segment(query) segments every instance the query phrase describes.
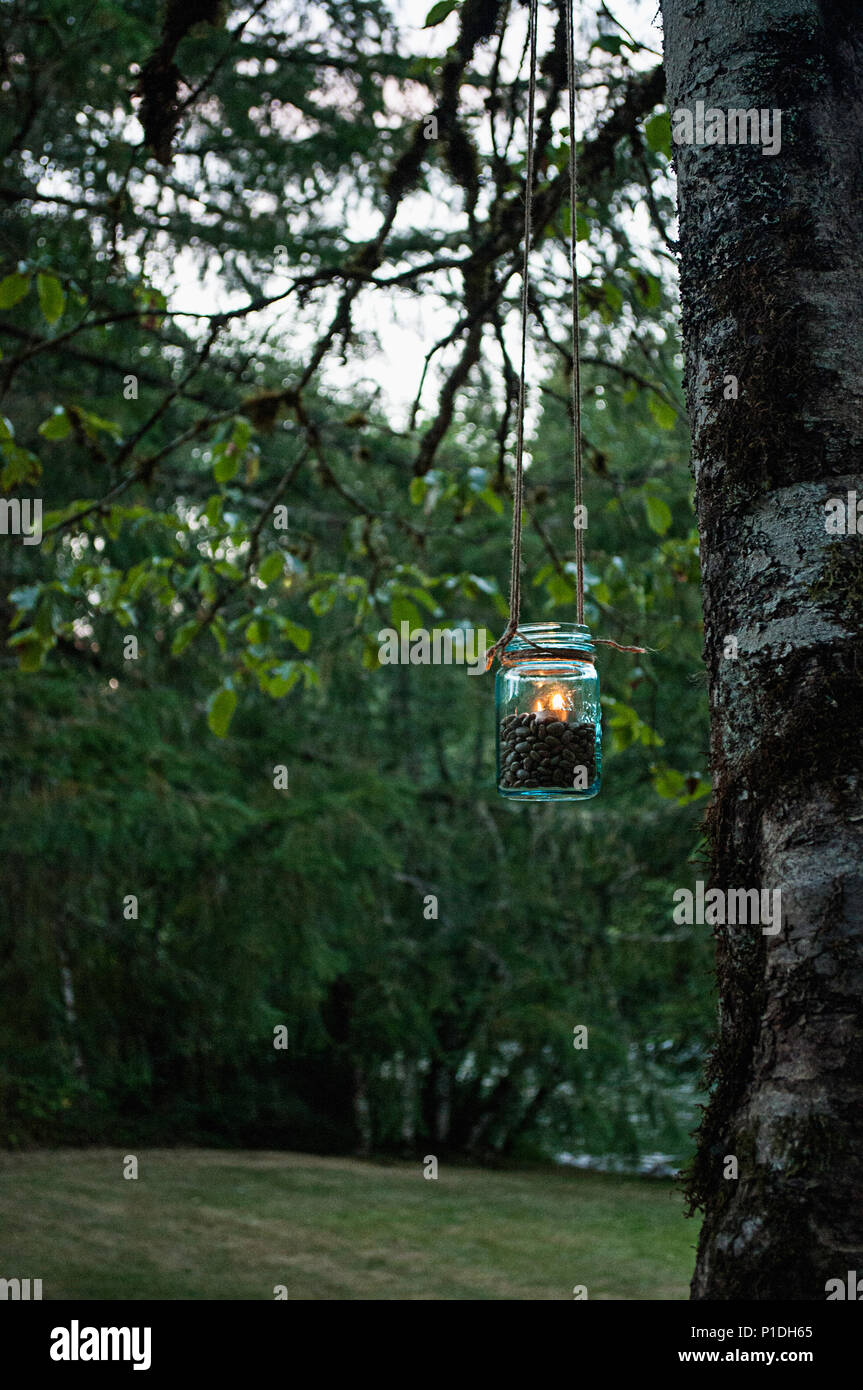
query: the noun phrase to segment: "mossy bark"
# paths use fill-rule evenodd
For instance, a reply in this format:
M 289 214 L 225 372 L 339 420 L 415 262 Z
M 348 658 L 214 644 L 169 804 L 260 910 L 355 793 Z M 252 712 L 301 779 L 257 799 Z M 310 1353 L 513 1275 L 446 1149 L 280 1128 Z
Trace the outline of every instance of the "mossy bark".
M 697 1299 L 824 1299 L 826 1281 L 863 1267 L 863 833 L 861 782 L 863 645 L 861 537 L 827 534 L 824 503 L 863 489 L 863 16 L 858 0 L 663 0 L 669 108 L 782 110 L 781 150 L 769 156 L 757 145 L 678 145 L 681 283 L 687 390 L 701 547 L 714 797 L 710 817 L 713 886 L 782 890 L 782 928 L 765 936 L 757 925 L 717 928 L 720 1031 L 708 1074 L 713 1088 L 690 1177 L 690 1199 L 706 1211 L 691 1294 Z M 738 378 L 738 399 L 725 399 L 728 377 Z M 725 1177 L 727 1155 L 738 1158 L 738 1177 Z

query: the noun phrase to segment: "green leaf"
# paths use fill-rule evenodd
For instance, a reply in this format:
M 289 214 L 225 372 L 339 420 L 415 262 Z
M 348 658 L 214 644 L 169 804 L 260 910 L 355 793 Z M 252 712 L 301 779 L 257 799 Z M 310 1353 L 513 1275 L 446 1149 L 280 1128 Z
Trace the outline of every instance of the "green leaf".
M 370 670 L 376 670 L 380 668 L 379 649 L 379 645 L 376 640 L 367 637 L 364 642 L 361 662 L 363 667 Z
M 40 306 L 44 317 L 49 324 L 53 324 L 62 316 L 65 306 L 65 294 L 58 278 L 40 272 L 37 276 L 37 287 Z
M 309 605 L 316 616 L 325 616 L 333 607 L 338 596 L 338 592 L 335 585 L 330 585 L 312 593 L 309 598 Z
M 231 441 L 235 446 L 240 454 L 244 453 L 248 446 L 251 439 L 252 431 L 252 425 L 250 420 L 244 416 L 239 416 L 234 419 Z
M 635 742 L 641 743 L 646 747 L 657 748 L 663 746 L 664 740 L 645 722 L 640 718 L 634 708 L 623 701 L 607 695 L 603 702 L 609 713 L 607 722 L 614 735 L 613 741 L 616 751 L 622 751 Z
M 0 309 L 7 309 L 12 307 L 25 297 L 30 287 L 30 276 L 15 272 L 5 277 L 0 283 Z
M 46 645 L 50 645 L 54 632 L 54 625 L 53 616 L 54 606 L 50 597 L 44 595 L 37 608 L 33 625 L 35 630 Z
M 226 483 L 235 477 L 240 466 L 241 454 L 235 447 L 231 446 L 218 446 L 213 452 L 216 459 L 213 470 L 215 480 L 219 483 Z
M 436 26 L 445 20 L 457 7 L 459 0 L 438 0 L 432 7 L 428 13 L 423 27 L 428 28 Z
M 620 54 L 621 50 L 626 41 L 617 35 L 603 35 L 592 42 L 591 49 L 596 48 L 616 56 Z M 626 44 L 627 48 L 632 45 Z
M 35 641 L 21 647 L 19 654 L 19 668 L 24 672 L 31 673 L 39 670 L 42 666 L 45 650 L 41 642 Z
M 674 769 L 658 763 L 651 770 L 651 776 L 654 788 L 661 797 L 668 799 L 677 799 L 684 787 L 684 778 L 682 773 Z
M 245 578 L 244 571 L 237 565 L 228 560 L 224 560 L 216 563 L 214 567 L 216 574 L 233 582 L 239 582 Z
M 36 482 L 42 474 L 41 464 L 37 457 L 29 451 L 8 440 L 0 444 L 0 454 L 7 461 L 0 474 L 0 485 L 5 491 L 26 482 Z
M 576 596 L 576 588 L 562 575 L 556 571 L 549 578 L 546 585 L 547 592 L 555 604 L 571 603 Z
M 670 527 L 672 520 L 672 514 L 666 502 L 660 498 L 647 494 L 644 499 L 648 524 L 653 532 L 659 535 L 664 535 Z
M 209 630 L 217 644 L 221 653 L 224 655 L 227 647 L 227 641 L 225 633 L 225 625 L 221 618 L 217 615 L 209 625 Z
M 198 587 L 202 597 L 208 605 L 212 605 L 218 596 L 218 586 L 215 576 L 206 564 L 197 568 Z
M 84 410 L 78 407 L 77 412 L 88 436 L 94 439 L 99 432 L 106 432 L 116 439 L 121 438 L 122 430 L 116 422 L 110 421 L 92 412 Z
M 661 797 L 676 801 L 679 806 L 686 806 L 710 793 L 712 781 L 699 772 L 685 774 L 662 763 L 657 763 L 650 768 L 653 787 Z
M 400 630 L 400 624 L 404 621 L 409 622 L 411 631 L 422 626 L 422 619 L 419 609 L 411 600 L 403 597 L 394 597 L 391 603 L 391 617 L 392 625 L 396 630 Z
M 311 666 L 304 662 L 286 661 L 275 666 L 260 677 L 261 689 L 274 698 L 281 698 L 288 693 L 301 678 L 305 688 L 311 688 L 319 684 L 318 674 Z
M 34 627 L 21 630 L 10 638 L 7 645 L 11 648 L 17 648 L 19 667 L 22 671 L 30 673 L 38 671 L 41 667 L 46 646 Z
M 667 430 L 673 429 L 677 421 L 677 414 L 673 407 L 655 394 L 651 394 L 648 398 L 648 408 L 653 418 L 660 427 Z
M 262 690 L 273 698 L 278 699 L 287 695 L 300 678 L 301 674 L 299 669 L 291 669 L 285 674 L 281 674 L 289 664 L 285 663 L 271 673 L 263 675 L 260 682 Z
M 286 637 L 302 652 L 308 651 L 311 641 L 311 631 L 285 618 L 280 620 L 279 627 Z
M 210 729 L 217 737 L 224 738 L 227 733 L 236 708 L 237 700 L 236 691 L 229 687 L 223 686 L 211 696 L 208 702 L 207 722 Z
M 338 597 L 338 591 L 336 585 L 330 585 L 312 593 L 309 598 L 309 606 L 317 617 L 322 617 L 329 613 L 334 606 Z
M 269 553 L 258 567 L 258 577 L 265 585 L 269 585 L 281 577 L 284 571 L 284 557 L 281 551 L 276 550 Z
M 38 433 L 45 438 L 51 440 L 63 440 L 69 433 L 72 426 L 67 413 L 63 407 L 56 407 L 54 413 L 45 420 L 38 428 Z
M 640 301 L 648 308 L 658 308 L 662 301 L 662 286 L 658 277 L 639 270 L 631 273 Z
M 610 281 L 606 281 L 603 287 L 604 296 L 607 304 L 615 313 L 619 313 L 623 305 L 623 295 L 619 287 Z
M 644 134 L 648 146 L 653 152 L 665 154 L 670 159 L 672 155 L 671 122 L 668 111 L 662 111 L 649 117 L 644 126 Z
M 412 478 L 409 488 L 409 495 L 411 503 L 418 505 L 422 503 L 426 495 L 428 487 L 427 479 L 422 476 Z
M 172 655 L 178 655 L 183 652 L 196 635 L 199 630 L 199 624 L 197 620 L 193 619 L 183 624 L 177 631 L 174 636 L 171 647 L 171 651 Z
M 480 494 L 482 500 L 496 515 L 502 515 L 504 511 L 503 501 L 497 493 L 490 487 L 486 487 Z
M 433 595 L 421 588 L 413 587 L 409 591 L 410 595 L 430 613 L 434 616 L 442 616 L 442 610 Z

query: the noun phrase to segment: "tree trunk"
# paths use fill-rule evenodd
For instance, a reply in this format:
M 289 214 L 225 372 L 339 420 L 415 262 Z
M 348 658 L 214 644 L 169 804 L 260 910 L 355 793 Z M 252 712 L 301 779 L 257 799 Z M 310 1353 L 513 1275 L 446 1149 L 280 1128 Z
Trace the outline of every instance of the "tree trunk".
M 690 1199 L 706 1211 L 692 1290 L 695 1299 L 824 1299 L 826 1281 L 863 1267 L 863 947 L 860 695 L 863 672 L 863 536 L 828 534 L 824 503 L 863 488 L 863 175 L 863 19 L 858 0 L 663 0 L 669 108 L 753 108 L 782 111 L 781 150 L 765 155 L 758 144 L 678 145 L 681 279 L 687 390 L 702 562 L 714 797 L 710 815 L 713 886 L 781 890 L 782 930 L 766 936 L 758 925 L 716 927 L 721 1029 L 708 1074 L 714 1087 L 690 1178 Z M 724 1176 L 730 1154 L 738 1160 L 738 1178 Z
M 54 928 L 54 936 L 59 965 L 61 992 L 73 1065 L 76 1077 L 86 1089 L 89 1085 L 88 1072 L 81 1048 L 74 980 L 66 944 L 66 927 L 56 924 Z

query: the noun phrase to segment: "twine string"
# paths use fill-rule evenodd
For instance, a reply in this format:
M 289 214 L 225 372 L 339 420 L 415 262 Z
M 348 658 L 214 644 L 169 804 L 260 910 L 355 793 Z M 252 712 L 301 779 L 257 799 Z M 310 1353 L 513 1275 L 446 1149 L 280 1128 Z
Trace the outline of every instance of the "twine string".
M 529 270 L 533 236 L 535 160 L 534 137 L 537 79 L 537 52 L 538 0 L 529 0 L 529 51 L 527 143 L 521 300 L 521 357 L 517 413 L 511 544 L 511 563 L 508 623 L 502 635 L 486 653 L 486 671 L 515 634 L 542 655 L 552 655 L 553 648 L 544 648 L 519 631 L 521 599 L 522 525 L 524 487 L 524 441 L 526 390 L 527 329 L 529 309 Z M 571 395 L 573 458 L 573 523 L 575 538 L 577 589 L 577 621 L 580 626 L 584 621 L 583 455 L 582 451 L 579 306 L 579 283 L 576 260 L 577 178 L 574 16 L 574 0 L 564 0 L 569 124 L 569 251 L 571 294 L 571 344 L 572 348 Z M 642 653 L 648 649 L 635 646 L 623 646 L 609 639 L 595 638 L 595 642 L 623 651 Z M 565 656 L 570 649 L 559 649 L 554 655 Z
M 572 354 L 571 389 L 574 503 L 573 520 L 575 539 L 577 578 L 577 622 L 581 625 L 584 621 L 584 543 L 582 522 L 583 510 L 583 467 L 581 413 L 579 283 L 576 258 L 577 234 L 577 154 L 575 124 L 576 105 L 575 84 L 574 6 L 571 0 L 565 0 L 566 24 L 566 51 L 569 129 L 569 192 L 570 224 L 569 247 L 571 291 L 571 340 Z
M 538 0 L 529 0 L 529 71 L 524 225 L 521 294 L 521 349 L 519 394 L 517 415 L 515 474 L 513 496 L 510 592 L 509 598 L 510 614 L 507 632 L 507 640 L 517 629 L 520 617 L 522 533 L 524 440 L 526 395 L 527 330 L 529 310 L 529 268 L 533 229 L 534 178 L 534 137 L 536 94 L 537 39 Z

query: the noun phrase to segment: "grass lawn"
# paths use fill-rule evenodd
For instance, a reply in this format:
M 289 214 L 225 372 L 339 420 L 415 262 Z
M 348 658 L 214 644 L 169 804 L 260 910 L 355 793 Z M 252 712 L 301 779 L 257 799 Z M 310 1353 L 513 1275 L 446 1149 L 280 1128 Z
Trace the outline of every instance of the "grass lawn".
M 594 1175 L 571 1170 L 492 1171 L 442 1164 L 438 1181 L 423 1179 L 421 1162 L 389 1164 L 288 1153 L 140 1149 L 138 1180 L 123 1179 L 123 1151 L 99 1149 L 0 1154 L 0 1277 L 42 1278 L 44 1299 L 272 1299 L 274 1285 L 286 1285 L 291 1300 L 571 1299 L 574 1285 L 586 1285 L 590 1299 L 686 1299 L 698 1226 L 683 1219 L 681 1196 L 671 1182 Z

